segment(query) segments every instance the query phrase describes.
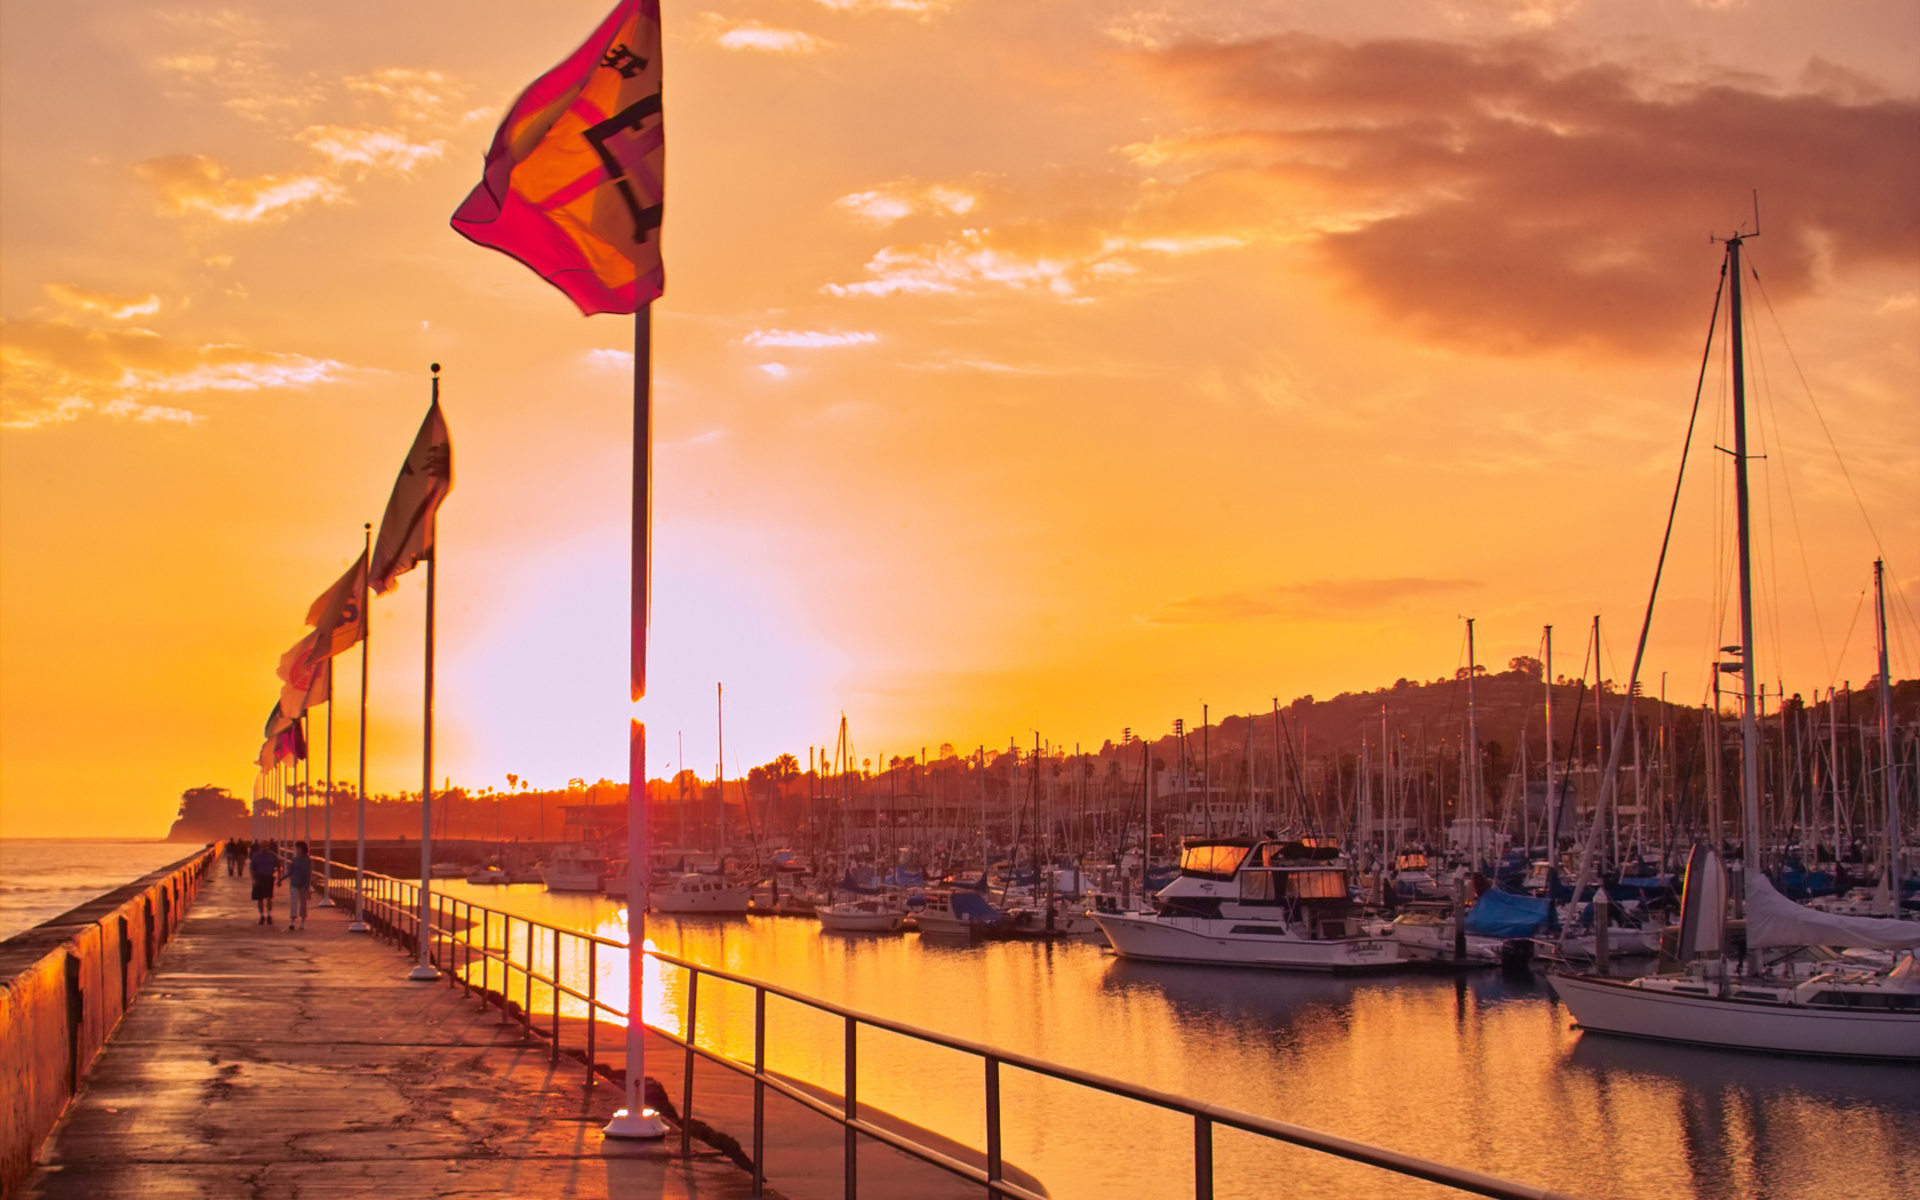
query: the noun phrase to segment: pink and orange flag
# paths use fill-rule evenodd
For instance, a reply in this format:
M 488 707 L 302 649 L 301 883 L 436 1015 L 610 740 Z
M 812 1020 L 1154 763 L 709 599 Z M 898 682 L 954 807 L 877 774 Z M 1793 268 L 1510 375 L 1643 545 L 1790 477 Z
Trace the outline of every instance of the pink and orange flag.
M 659 0 L 624 0 L 570 57 L 529 86 L 512 105 L 486 156 L 483 178 L 452 217 L 452 228 L 473 241 L 515 257 L 562 291 L 585 313 L 633 313 L 663 294 L 664 272 L 660 248 L 664 168 Z

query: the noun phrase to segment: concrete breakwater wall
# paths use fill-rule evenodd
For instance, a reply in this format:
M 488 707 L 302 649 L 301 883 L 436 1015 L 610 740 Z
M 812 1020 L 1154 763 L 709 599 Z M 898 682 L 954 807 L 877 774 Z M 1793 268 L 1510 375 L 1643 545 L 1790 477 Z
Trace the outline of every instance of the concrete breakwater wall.
M 36 1149 L 54 1127 L 93 1060 L 120 1021 L 166 945 L 172 940 L 215 860 L 208 847 L 0 943 L 0 1197 L 10 1196 L 29 1172 Z

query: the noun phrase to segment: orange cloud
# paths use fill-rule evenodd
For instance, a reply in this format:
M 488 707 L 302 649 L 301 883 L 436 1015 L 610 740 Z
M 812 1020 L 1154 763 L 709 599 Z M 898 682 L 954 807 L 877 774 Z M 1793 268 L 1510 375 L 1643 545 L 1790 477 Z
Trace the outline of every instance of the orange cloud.
M 66 308 L 115 320 L 123 320 L 136 316 L 152 315 L 160 310 L 161 302 L 157 295 L 132 296 L 91 290 L 55 282 L 43 285 L 44 292 L 52 299 Z
M 311 203 L 335 203 L 345 198 L 345 191 L 329 179 L 316 175 L 266 175 L 249 178 L 230 178 L 221 162 L 205 155 L 182 155 L 149 160 L 135 165 L 131 170 L 155 189 L 162 202 L 162 211 L 172 215 L 204 213 L 226 222 L 251 223 L 279 219 Z
M 771 27 L 754 20 L 728 18 L 716 13 L 706 12 L 701 15 L 704 36 L 724 49 L 800 55 L 816 53 L 832 46 L 831 42 L 803 31 Z
M 136 328 L 90 329 L 59 321 L 0 319 L 0 427 L 27 430 L 70 422 L 89 412 L 137 422 L 196 422 L 202 416 L 180 405 L 182 398 L 206 392 L 240 392 L 297 388 L 338 381 L 347 369 L 339 362 L 293 354 L 252 351 L 233 345 L 184 346 L 149 330 Z
M 1217 202 L 1217 220 L 1311 243 L 1334 282 L 1374 311 L 1431 341 L 1508 355 L 1576 345 L 1642 355 L 1697 336 L 1702 304 L 1694 262 L 1682 254 L 1747 217 L 1749 191 L 1757 186 L 1767 211 L 1756 255 L 1778 297 L 1806 293 L 1823 258 L 1840 267 L 1919 260 L 1920 155 L 1912 153 L 1920 101 L 1877 95 L 1857 78 L 1773 91 L 1747 77 L 1673 83 L 1626 65 L 1583 60 L 1531 38 L 1473 45 L 1407 40 L 1348 43 L 1293 34 L 1238 42 L 1191 44 L 1127 55 L 1200 119 L 1199 129 L 1127 150 L 1141 167 L 1168 170 L 1164 192 Z
M 336 168 L 389 171 L 403 176 L 412 174 L 418 167 L 442 157 L 446 149 L 446 141 L 414 142 L 402 131 L 388 128 L 346 127 L 331 125 L 317 125 L 306 128 L 296 138 L 325 157 Z

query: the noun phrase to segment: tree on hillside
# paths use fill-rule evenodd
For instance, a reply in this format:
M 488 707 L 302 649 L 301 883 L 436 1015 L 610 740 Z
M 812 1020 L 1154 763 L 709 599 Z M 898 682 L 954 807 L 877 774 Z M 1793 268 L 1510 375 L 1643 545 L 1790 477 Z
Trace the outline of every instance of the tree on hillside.
M 227 789 L 209 784 L 183 791 L 177 815 L 182 822 L 198 827 L 220 827 L 231 821 L 244 820 L 248 814 L 244 800 L 232 795 Z

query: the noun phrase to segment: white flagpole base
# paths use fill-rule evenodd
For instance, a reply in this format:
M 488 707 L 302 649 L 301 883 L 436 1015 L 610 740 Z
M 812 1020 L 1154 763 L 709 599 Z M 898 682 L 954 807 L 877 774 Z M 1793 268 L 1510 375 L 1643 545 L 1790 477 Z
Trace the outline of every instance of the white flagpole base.
M 369 924 L 361 920 L 357 920 L 350 923 L 347 928 L 349 932 L 362 933 L 372 932 Z
M 440 972 L 434 967 L 424 964 L 418 964 L 406 975 L 407 981 L 424 982 L 437 981 L 440 977 Z
M 622 1107 L 615 1112 L 612 1118 L 602 1131 L 604 1136 L 611 1138 L 636 1139 L 659 1139 L 665 1137 L 668 1127 L 655 1111 L 650 1109 L 641 1109 L 637 1115 L 628 1107 Z

